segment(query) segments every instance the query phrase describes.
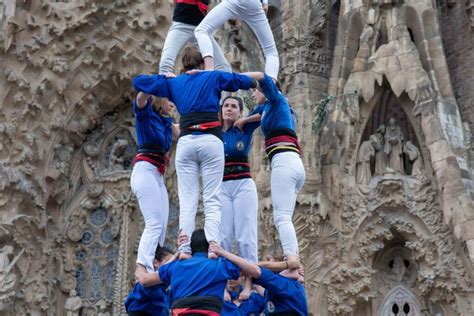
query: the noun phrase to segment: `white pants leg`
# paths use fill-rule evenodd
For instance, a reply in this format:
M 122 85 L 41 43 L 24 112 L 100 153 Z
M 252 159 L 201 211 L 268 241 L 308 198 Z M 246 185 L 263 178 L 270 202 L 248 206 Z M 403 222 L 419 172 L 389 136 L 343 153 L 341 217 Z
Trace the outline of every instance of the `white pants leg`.
M 163 179 L 162 175 L 158 172 L 156 167 L 147 162 L 142 161 L 136 163 L 133 169 L 131 177 L 131 187 L 138 200 L 139 206 L 145 222 L 145 227 L 139 243 L 137 258 L 137 263 L 146 267 L 147 271 L 153 272 L 154 268 L 153 264 L 156 250 L 158 244 L 163 245 L 165 238 L 169 212 L 169 207 L 168 194 Z
M 271 162 L 271 190 L 273 209 L 273 216 L 275 224 L 280 236 L 283 250 L 285 255 L 299 255 L 298 242 L 292 219 L 296 201 L 297 194 L 303 186 L 305 178 L 305 170 L 302 162 L 298 154 L 293 152 L 283 152 L 275 155 Z
M 200 135 L 187 135 L 180 138 L 178 142 L 176 153 L 176 169 L 178 180 L 178 189 L 180 208 L 179 223 L 180 227 L 187 236 L 191 237 L 195 227 L 195 218 L 198 204 L 199 194 L 199 177 L 201 174 L 203 187 L 203 199 L 205 218 L 204 229 L 207 240 L 212 241 L 219 242 L 219 237 L 221 214 L 221 204 L 219 200 L 220 189 L 222 181 L 224 166 L 224 149 L 222 141 L 213 135 L 207 134 Z M 190 245 L 185 243 L 179 250 L 182 252 L 191 252 Z
M 239 256 L 251 262 L 257 263 L 258 259 L 258 227 L 257 223 L 258 201 L 257 191 L 253 179 L 245 179 L 226 181 L 222 183 L 221 196 L 222 207 L 221 228 L 221 240 L 222 247 L 226 250 L 231 251 L 232 243 L 235 237 Z
M 165 40 L 160 60 L 159 69 L 159 73 L 162 74 L 173 71 L 176 59 L 180 51 L 186 43 L 190 43 L 197 47 L 197 42 L 194 36 L 195 26 L 193 25 L 173 21 Z M 215 38 L 211 37 L 213 52 L 216 57 L 215 59 L 216 69 L 230 72 L 231 68 Z
M 266 16 L 262 8 L 260 1 L 256 0 L 224 0 L 209 12 L 203 20 L 197 27 L 195 31 L 195 36 L 198 42 L 203 57 L 209 56 L 213 57 L 213 51 L 211 39 L 212 32 L 222 26 L 227 20 L 235 18 L 241 19 L 248 24 L 255 34 L 262 48 L 266 60 L 265 73 L 276 79 L 278 77 L 279 65 L 279 59 L 273 35 Z

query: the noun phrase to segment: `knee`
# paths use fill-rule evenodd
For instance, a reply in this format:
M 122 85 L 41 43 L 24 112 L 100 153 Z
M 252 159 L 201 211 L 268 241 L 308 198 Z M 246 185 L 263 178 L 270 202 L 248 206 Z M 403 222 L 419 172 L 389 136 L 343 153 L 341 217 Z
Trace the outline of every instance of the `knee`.
M 209 34 L 201 22 L 195 29 L 194 32 L 194 36 L 197 38 L 199 38 L 203 36 L 208 36 Z
M 149 220 L 145 220 L 145 229 L 150 230 L 158 230 L 162 228 L 162 224 L 160 220 L 154 219 L 147 219 Z
M 285 224 L 290 223 L 291 223 L 291 216 L 290 216 L 286 214 L 274 213 L 273 216 L 274 222 L 276 227 L 279 227 Z

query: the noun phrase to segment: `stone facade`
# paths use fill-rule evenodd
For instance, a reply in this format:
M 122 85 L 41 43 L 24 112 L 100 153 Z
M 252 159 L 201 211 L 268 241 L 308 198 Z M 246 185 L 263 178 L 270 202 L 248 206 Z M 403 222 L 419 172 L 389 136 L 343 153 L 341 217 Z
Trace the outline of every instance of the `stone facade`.
M 473 150 L 472 131 L 474 127 L 472 76 L 474 1 L 465 0 L 316 0 L 286 1 L 270 0 L 269 18 L 280 54 L 282 87 L 299 116 L 298 128 L 307 175 L 306 183 L 298 199 L 294 220 L 306 269 L 306 285 L 311 315 L 473 315 L 473 305 L 474 219 Z M 143 224 L 129 185 L 130 165 L 135 149 L 134 120 L 129 101 L 134 97 L 129 78 L 137 74 L 156 71 L 162 47 L 170 21 L 173 1 L 36 1 L 0 0 L 0 79 L 0 315 L 117 315 L 123 313 L 123 300 L 130 289 L 138 240 Z M 260 255 L 281 251 L 272 219 L 268 162 L 262 147 L 262 135 L 256 132 L 251 161 L 260 196 Z M 217 35 L 229 60 L 236 71 L 262 69 L 263 59 L 254 36 L 241 22 L 231 21 Z M 171 162 L 166 178 L 171 204 L 168 244 L 172 245 L 177 233 L 177 198 L 175 170 Z

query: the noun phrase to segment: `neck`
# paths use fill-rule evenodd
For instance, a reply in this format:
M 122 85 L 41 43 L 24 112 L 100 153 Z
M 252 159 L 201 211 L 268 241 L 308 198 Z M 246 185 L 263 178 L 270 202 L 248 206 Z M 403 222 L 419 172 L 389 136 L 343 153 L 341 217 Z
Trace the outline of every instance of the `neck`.
M 223 129 L 224 131 L 228 129 L 233 125 L 235 121 L 231 120 L 223 120 Z

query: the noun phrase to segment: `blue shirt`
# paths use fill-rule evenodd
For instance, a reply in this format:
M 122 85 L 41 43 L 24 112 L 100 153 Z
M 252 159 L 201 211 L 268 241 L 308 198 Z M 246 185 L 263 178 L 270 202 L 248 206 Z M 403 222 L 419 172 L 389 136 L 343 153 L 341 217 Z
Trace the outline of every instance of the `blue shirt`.
M 166 286 L 162 285 L 157 285 L 149 287 L 145 287 L 137 282 L 133 289 L 124 302 L 127 313 L 132 312 L 146 312 L 154 316 L 169 316 L 170 300 L 169 295 L 166 290 Z
M 296 312 L 300 315 L 308 316 L 308 311 L 305 290 L 303 286 L 297 281 L 272 272 L 262 267 L 261 268 L 261 275 L 259 279 L 254 279 L 254 284 L 258 284 L 265 288 L 265 299 L 266 303 L 265 312 L 265 316 L 270 313 L 289 312 Z
M 280 93 L 276 85 L 271 77 L 265 75 L 263 80 L 258 81 L 261 87 L 267 100 L 264 104 L 257 107 L 256 111 L 262 115 L 261 120 L 261 128 L 264 135 L 268 135 L 270 132 L 281 129 L 290 129 L 295 131 L 295 125 L 288 102 L 285 96 Z
M 179 298 L 194 296 L 212 296 L 220 298 L 223 301 L 224 290 L 227 284 L 227 280 L 232 279 L 238 279 L 241 270 L 234 264 L 224 258 L 212 259 L 208 259 L 207 253 L 195 253 L 190 259 L 175 261 L 160 267 L 158 272 L 160 278 L 164 284 L 170 284 L 172 289 L 172 301 Z
M 265 298 L 257 293 L 253 292 L 250 296 L 248 300 L 242 302 L 239 306 L 239 311 L 241 315 L 250 316 L 256 316 L 260 315 L 260 313 L 264 311 L 265 307 Z
M 243 131 L 237 128 L 231 127 L 227 130 L 223 132 L 223 136 L 225 157 L 248 157 L 251 148 L 252 142 L 252 137 L 254 130 L 260 126 L 260 122 L 251 122 L 253 123 L 248 123 L 243 126 Z
M 172 141 L 172 127 L 173 119 L 170 117 L 165 117 L 158 114 L 153 108 L 151 101 L 149 100 L 144 108 L 140 109 L 137 106 L 135 99 L 133 103 L 133 108 L 136 115 L 136 130 L 138 145 L 143 145 L 147 144 L 160 146 L 166 152 L 170 149 Z
M 205 71 L 192 75 L 183 74 L 174 78 L 167 78 L 162 75 L 139 75 L 133 79 L 133 85 L 136 90 L 160 97 L 166 97 L 174 103 L 180 115 L 186 115 L 190 113 L 201 112 L 209 112 L 218 113 L 220 110 L 220 100 L 222 91 L 236 91 L 240 89 L 248 89 L 252 86 L 253 79 L 245 75 L 238 74 L 219 71 Z

